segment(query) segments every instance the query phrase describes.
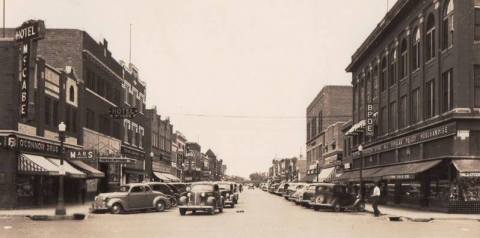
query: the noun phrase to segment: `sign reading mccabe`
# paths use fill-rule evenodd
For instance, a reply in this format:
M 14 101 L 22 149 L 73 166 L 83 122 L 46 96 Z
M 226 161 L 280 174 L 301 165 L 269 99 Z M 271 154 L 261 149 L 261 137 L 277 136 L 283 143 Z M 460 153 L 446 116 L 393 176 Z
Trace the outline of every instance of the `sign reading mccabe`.
M 444 137 L 456 134 L 456 125 L 454 122 L 447 124 L 420 132 L 407 136 L 403 137 L 387 142 L 377 145 L 365 148 L 362 154 L 367 155 L 387 151 L 397 148 L 419 143 L 430 140 Z

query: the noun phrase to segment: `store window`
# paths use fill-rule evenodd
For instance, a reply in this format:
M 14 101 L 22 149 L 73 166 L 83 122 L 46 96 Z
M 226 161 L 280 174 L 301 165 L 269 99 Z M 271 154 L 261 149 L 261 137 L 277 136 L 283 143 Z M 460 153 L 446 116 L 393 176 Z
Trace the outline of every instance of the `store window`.
M 480 177 L 460 177 L 457 181 L 458 187 L 457 192 L 458 190 L 458 195 L 456 196 L 457 200 L 470 202 L 471 201 L 479 202 L 480 200 Z

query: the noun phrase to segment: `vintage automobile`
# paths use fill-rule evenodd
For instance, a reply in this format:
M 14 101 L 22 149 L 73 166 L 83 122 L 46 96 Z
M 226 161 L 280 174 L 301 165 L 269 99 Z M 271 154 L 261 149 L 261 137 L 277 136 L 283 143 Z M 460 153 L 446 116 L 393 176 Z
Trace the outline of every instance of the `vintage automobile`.
M 171 183 L 167 183 L 170 185 L 174 187 L 175 187 L 175 188 L 179 194 L 180 195 L 181 195 L 186 192 L 186 188 L 190 185 L 186 183 L 176 182 L 169 182 Z
M 300 193 L 296 193 L 301 190 L 303 191 L 303 188 L 305 188 L 307 184 L 305 183 L 296 183 L 295 185 L 291 186 L 287 189 L 288 193 L 287 191 L 285 198 L 290 201 L 295 201 L 297 198 L 299 194 Z
M 109 211 L 113 214 L 118 214 L 127 211 L 137 210 L 154 209 L 157 211 L 164 211 L 168 207 L 170 207 L 170 200 L 167 196 L 160 192 L 153 191 L 149 185 L 145 184 L 128 184 L 126 185 L 120 186 L 117 192 L 107 193 L 102 193 L 96 196 L 91 208 L 91 212 L 105 211 Z
M 166 195 L 170 200 L 171 206 L 173 207 L 177 206 L 180 195 L 173 190 L 172 187 L 169 186 L 169 184 L 161 182 L 149 182 L 148 185 L 155 191 L 160 192 Z
M 181 216 L 185 215 L 187 211 L 191 211 L 194 213 L 197 211 L 205 211 L 212 215 L 214 215 L 217 209 L 220 213 L 223 212 L 224 203 L 224 199 L 221 195 L 219 185 L 214 182 L 195 182 L 188 187 L 187 192 L 184 196 L 181 196 L 179 200 L 179 211 Z
M 268 188 L 268 192 L 274 194 L 275 194 L 276 191 L 280 185 L 279 183 L 272 183 Z
M 321 208 L 328 208 L 332 209 L 337 212 L 345 210 L 345 208 L 350 207 L 354 204 L 355 200 L 355 196 L 354 196 L 347 192 L 345 185 L 334 184 L 330 183 L 322 183 L 316 186 L 315 196 L 310 198 L 309 206 L 317 210 Z
M 282 196 L 284 192 L 287 185 L 288 184 L 283 182 L 281 183 L 280 184 L 274 193 L 275 194 L 279 196 Z
M 232 208 L 233 208 L 236 206 L 234 205 L 238 203 L 238 193 L 235 193 L 234 188 L 234 184 L 229 182 L 219 182 L 218 184 L 220 191 L 220 192 L 224 199 L 224 205 L 228 205 Z
M 311 198 L 315 196 L 315 191 L 316 193 L 317 186 L 319 186 L 319 183 L 311 183 L 313 184 L 309 184 L 303 193 L 303 195 L 299 197 L 298 201 L 297 199 L 298 204 L 299 204 L 305 207 L 310 207 L 310 204 Z
M 290 200 L 290 196 L 296 191 L 298 185 L 300 185 L 300 183 L 287 183 L 283 192 L 282 195 L 286 200 Z

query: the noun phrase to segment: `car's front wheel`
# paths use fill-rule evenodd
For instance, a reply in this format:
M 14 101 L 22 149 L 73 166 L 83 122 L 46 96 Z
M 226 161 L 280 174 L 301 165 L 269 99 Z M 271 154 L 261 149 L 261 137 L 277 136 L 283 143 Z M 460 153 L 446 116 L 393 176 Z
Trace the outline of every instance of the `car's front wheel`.
M 178 204 L 176 199 L 174 198 L 172 198 L 171 201 L 171 205 L 172 207 L 176 207 Z
M 342 208 L 340 204 L 339 203 L 335 203 L 334 206 L 334 211 L 337 212 L 341 212 L 342 210 Z
M 120 203 L 117 203 L 113 204 L 110 210 L 111 213 L 114 214 L 121 214 L 123 212 L 123 208 L 121 204 Z
M 208 214 L 210 215 L 214 215 L 215 213 L 215 208 L 212 208 L 208 210 Z
M 179 209 L 180 215 L 183 216 L 186 214 L 186 209 Z
M 155 209 L 157 212 L 161 212 L 165 210 L 166 206 L 164 202 L 162 201 L 157 201 L 155 205 Z

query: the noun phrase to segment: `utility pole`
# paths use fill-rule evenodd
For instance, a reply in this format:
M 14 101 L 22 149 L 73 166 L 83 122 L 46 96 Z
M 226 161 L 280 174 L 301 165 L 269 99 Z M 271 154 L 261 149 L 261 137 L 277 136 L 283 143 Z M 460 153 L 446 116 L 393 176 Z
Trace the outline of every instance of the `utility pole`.
M 6 36 L 6 27 L 5 23 L 6 19 L 5 12 L 6 14 L 5 8 L 6 4 L 5 6 L 5 1 L 7 0 L 3 0 L 3 38 L 7 37 Z

